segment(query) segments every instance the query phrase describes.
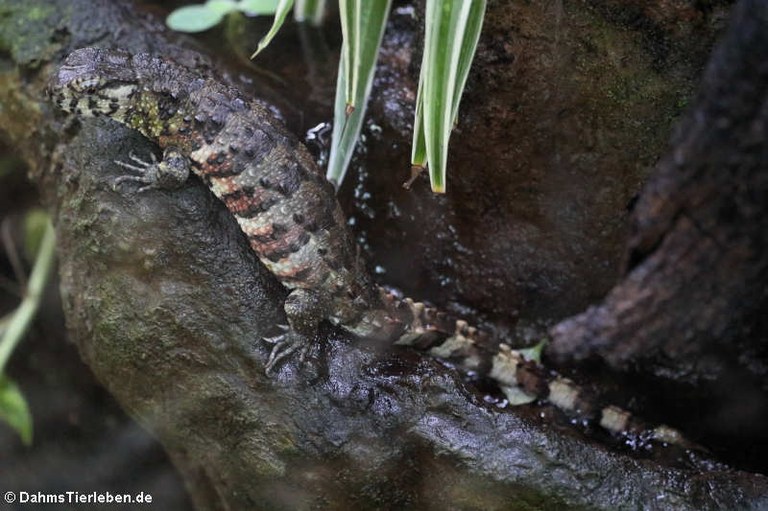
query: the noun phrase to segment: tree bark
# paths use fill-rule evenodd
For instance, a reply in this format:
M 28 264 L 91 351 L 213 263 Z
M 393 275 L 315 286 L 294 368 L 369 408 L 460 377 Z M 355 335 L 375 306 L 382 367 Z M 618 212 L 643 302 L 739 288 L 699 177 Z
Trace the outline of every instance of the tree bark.
M 596 353 L 618 369 L 642 361 L 653 372 L 690 382 L 723 378 L 728 371 L 747 371 L 759 377 L 765 386 L 767 371 L 765 321 L 768 275 L 768 131 L 768 2 L 744 1 L 736 8 L 727 35 L 712 56 L 694 105 L 675 131 L 668 153 L 660 162 L 640 196 L 632 216 L 624 276 L 602 302 L 552 328 L 551 354 L 581 359 Z
M 638 508 L 653 502 L 666 509 L 713 509 L 725 502 L 744 509 L 768 506 L 768 479 L 732 470 L 697 457 L 668 463 L 606 448 L 567 428 L 562 431 L 545 424 L 538 415 L 547 408 L 502 409 L 488 402 L 449 368 L 413 353 L 355 343 L 329 327 L 320 333 L 309 368 L 287 363 L 273 379 L 262 373 L 268 349 L 258 341 L 282 320 L 281 305 L 285 292 L 254 258 L 231 216 L 198 181 L 179 191 L 130 196 L 113 191 L 112 184 L 120 169 L 111 163 L 133 150 L 143 154 L 153 149 L 142 137 L 109 121 L 78 122 L 57 115 L 45 98 L 44 85 L 53 68 L 70 50 L 88 45 L 112 46 L 167 55 L 191 67 L 211 67 L 209 60 L 167 34 L 159 22 L 136 13 L 130 5 L 104 1 L 0 1 L 0 54 L 16 67 L 4 66 L 0 91 L 2 132 L 23 155 L 57 224 L 63 300 L 70 335 L 93 372 L 128 411 L 159 438 L 186 479 L 197 509 L 379 509 Z

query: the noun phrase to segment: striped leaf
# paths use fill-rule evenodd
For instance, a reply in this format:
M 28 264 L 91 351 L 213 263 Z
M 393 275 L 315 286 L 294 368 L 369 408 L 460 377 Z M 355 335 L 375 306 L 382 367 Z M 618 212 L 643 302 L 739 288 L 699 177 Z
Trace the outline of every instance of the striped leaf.
M 275 13 L 275 17 L 272 26 L 268 32 L 260 41 L 255 52 L 251 55 L 251 59 L 255 58 L 264 48 L 266 48 L 275 36 L 283 24 L 294 3 L 294 0 L 279 0 Z
M 338 188 L 345 175 L 360 133 L 375 70 L 376 61 L 392 0 L 340 0 L 339 4 L 343 37 L 335 102 L 333 136 L 327 173 L 327 178 Z
M 326 0 L 296 0 L 294 8 L 294 19 L 298 22 L 308 22 L 315 26 L 321 25 L 326 9 Z
M 412 151 L 412 165 L 416 170 L 429 167 L 432 190 L 437 193 L 444 193 L 446 189 L 446 177 L 449 139 L 458 115 L 459 104 L 480 34 L 487 0 L 427 0 L 425 22 L 425 44 L 417 98 Z

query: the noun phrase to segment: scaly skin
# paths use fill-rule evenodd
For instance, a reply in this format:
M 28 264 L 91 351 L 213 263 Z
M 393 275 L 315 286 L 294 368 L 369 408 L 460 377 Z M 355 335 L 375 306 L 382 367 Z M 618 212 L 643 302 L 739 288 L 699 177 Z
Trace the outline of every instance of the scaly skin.
M 169 155 L 187 157 L 191 171 L 202 179 L 233 214 L 260 260 L 291 292 L 286 300 L 285 309 L 290 329 L 277 343 L 269 363 L 270 368 L 283 356 L 306 346 L 321 320 L 327 319 L 359 335 L 396 338 L 399 325 L 387 320 L 379 293 L 356 255 L 357 251 L 332 188 L 315 164 L 307 150 L 264 108 L 247 100 L 237 90 L 210 79 L 204 79 L 181 66 L 143 54 L 133 56 L 124 52 L 86 48 L 72 53 L 61 68 L 51 87 L 52 95 L 59 108 L 85 117 L 105 115 L 136 130 L 167 150 L 161 167 L 147 166 L 149 187 L 172 185 L 187 178 L 179 165 L 168 164 Z
M 58 107 L 81 117 L 105 116 L 135 129 L 164 149 L 163 162 L 145 162 L 132 155 L 133 163 L 117 163 L 142 175 L 119 178 L 119 182 L 136 181 L 145 185 L 141 189 L 178 186 L 186 180 L 190 170 L 203 180 L 235 217 L 258 258 L 290 291 L 284 306 L 290 330 L 274 339 L 275 345 L 267 364 L 267 371 L 290 353 L 304 350 L 324 319 L 358 336 L 428 349 L 433 355 L 451 360 L 467 370 L 478 372 L 496 381 L 511 401 L 525 402 L 544 398 L 565 411 L 594 419 L 611 432 L 647 432 L 649 438 L 692 447 L 677 431 L 662 425 L 650 431 L 627 412 L 613 406 L 599 407 L 569 380 L 551 375 L 504 344 L 489 342 L 488 335 L 463 322 L 410 299 L 400 299 L 374 284 L 360 259 L 334 192 L 304 146 L 263 107 L 246 99 L 235 89 L 199 75 L 179 65 L 145 54 L 132 55 L 123 51 L 86 48 L 71 53 L 50 82 L 49 93 Z

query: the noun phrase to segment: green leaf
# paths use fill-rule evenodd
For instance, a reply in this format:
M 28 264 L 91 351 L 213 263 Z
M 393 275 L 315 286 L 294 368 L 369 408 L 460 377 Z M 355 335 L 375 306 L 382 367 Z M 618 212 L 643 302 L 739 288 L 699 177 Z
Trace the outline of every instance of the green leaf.
M 414 167 L 422 168 L 426 167 L 427 163 L 426 143 L 425 138 L 423 122 L 423 74 L 421 72 L 418 87 L 417 98 L 415 108 L 415 114 L 413 132 L 411 163 Z
M 501 385 L 501 389 L 511 406 L 518 406 L 528 404 L 537 400 L 536 396 L 527 393 L 521 388 L 517 386 L 511 386 Z
M 457 76 L 457 86 L 455 90 L 453 105 L 453 125 L 457 123 L 459 104 L 463 93 L 479 39 L 483 23 L 486 6 L 486 0 L 473 0 L 466 20 L 466 31 L 461 46 L 458 65 Z
M 453 100 L 459 52 L 455 32 L 462 9 L 468 9 L 468 3 L 458 4 L 451 0 L 427 0 L 427 37 L 425 45 L 426 70 L 423 91 L 424 95 L 423 102 L 425 138 L 432 188 L 436 193 L 445 193 L 445 170 L 447 166 L 447 147 L 453 122 Z
M 362 12 L 362 7 L 359 0 L 339 0 L 339 8 L 343 41 L 340 62 L 340 67 L 343 71 L 344 76 L 345 110 L 348 115 L 354 109 L 355 93 L 359 82 L 360 68 L 360 36 Z
M 534 361 L 540 363 L 543 350 L 547 343 L 547 339 L 545 338 L 535 345 L 528 348 L 522 349 L 517 350 L 524 359 L 528 361 Z
M 18 433 L 24 445 L 30 446 L 32 442 L 33 428 L 32 417 L 27 403 L 19 388 L 14 382 L 4 375 L 0 375 L 0 419 L 6 423 Z
M 49 221 L 44 233 L 27 286 L 22 302 L 11 314 L 10 319 L 4 325 L 4 330 L 0 340 L 0 374 L 4 374 L 4 369 L 13 351 L 18 343 L 26 333 L 39 307 L 40 301 L 53 264 L 55 252 L 55 232 Z
M 296 4 L 294 8 L 294 20 L 298 22 L 304 22 L 309 21 L 312 25 L 317 26 L 321 25 L 326 9 L 326 0 L 296 0 Z
M 375 71 L 376 61 L 392 0 L 340 0 L 340 13 L 342 20 L 343 41 L 338 74 L 334 114 L 334 123 L 327 177 L 338 189 L 345 175 L 360 133 Z
M 44 210 L 40 209 L 33 209 L 25 214 L 24 221 L 24 250 L 26 255 L 30 260 L 38 253 L 45 231 L 49 224 L 50 218 Z
M 427 159 L 426 144 L 423 120 L 423 95 L 422 91 L 423 85 L 423 74 L 420 76 L 416 101 L 412 143 L 411 166 L 411 176 L 403 185 L 404 189 L 409 189 L 418 176 L 427 168 Z
M 276 8 L 274 21 L 269 31 L 260 41 L 255 52 L 251 55 L 251 59 L 255 58 L 262 50 L 268 46 L 268 45 L 275 36 L 284 22 L 287 15 L 293 5 L 294 0 L 280 0 Z
M 237 5 L 237 9 L 249 16 L 266 15 L 274 15 L 278 6 L 279 0 L 241 0 Z
M 173 30 L 181 32 L 192 33 L 205 31 L 211 28 L 220 22 L 225 13 L 220 12 L 209 8 L 207 4 L 205 5 L 194 5 L 182 7 L 173 11 L 166 19 L 166 25 Z
M 55 231 L 49 220 L 45 217 L 45 228 L 40 241 L 34 265 L 21 303 L 13 312 L 0 319 L 0 418 L 18 432 L 24 444 L 30 445 L 32 440 L 32 421 L 28 406 L 17 385 L 6 376 L 4 369 L 15 347 L 27 331 L 37 311 L 53 265 L 55 250 Z M 39 220 L 29 221 L 30 215 L 27 219 L 28 225 Z
M 233 0 L 207 0 L 205 3 L 205 8 L 213 12 L 221 14 L 222 16 L 234 11 L 238 10 L 238 4 Z
M 432 190 L 437 193 L 445 193 L 448 147 L 451 132 L 458 113 L 458 107 L 479 36 L 486 6 L 486 0 L 457 1 L 453 0 L 427 0 L 425 19 L 425 45 L 420 78 L 419 94 L 417 98 L 417 116 L 414 122 L 414 146 L 412 150 L 412 162 L 416 167 L 425 165 L 424 152 L 426 152 L 426 164 L 429 168 Z M 424 144 L 420 141 L 423 129 Z

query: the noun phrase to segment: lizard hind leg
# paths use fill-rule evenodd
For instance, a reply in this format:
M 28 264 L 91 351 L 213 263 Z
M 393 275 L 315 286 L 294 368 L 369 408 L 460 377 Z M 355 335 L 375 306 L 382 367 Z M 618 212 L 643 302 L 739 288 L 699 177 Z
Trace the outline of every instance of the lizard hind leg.
M 177 149 L 169 146 L 164 152 L 162 161 L 158 162 L 154 154 L 150 153 L 151 161 L 144 160 L 129 152 L 129 158 L 132 163 L 115 160 L 114 163 L 128 170 L 139 173 L 138 175 L 124 175 L 119 177 L 114 181 L 113 188 L 117 188 L 121 184 L 127 182 L 136 182 L 144 185 L 137 190 L 138 194 L 151 189 L 174 189 L 179 187 L 189 178 L 189 160 Z
M 299 353 L 299 360 L 302 364 L 306 358 L 307 353 L 316 334 L 320 323 L 328 314 L 328 304 L 321 293 L 306 289 L 294 289 L 287 297 L 284 304 L 288 325 L 279 326 L 285 333 L 262 340 L 274 345 L 265 366 L 265 371 L 268 375 L 279 363 L 295 353 Z

